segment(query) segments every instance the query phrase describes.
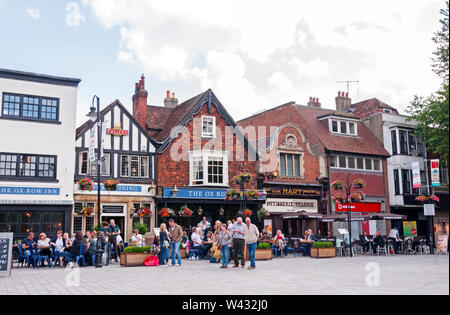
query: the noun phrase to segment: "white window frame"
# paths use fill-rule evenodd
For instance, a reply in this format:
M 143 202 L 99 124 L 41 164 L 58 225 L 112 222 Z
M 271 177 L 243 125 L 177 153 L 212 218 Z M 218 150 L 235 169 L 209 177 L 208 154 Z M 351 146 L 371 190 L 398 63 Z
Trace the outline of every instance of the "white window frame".
M 110 176 L 111 171 L 110 173 L 111 154 L 109 153 L 104 153 L 105 159 L 105 161 L 101 163 L 106 163 L 105 173 L 102 173 L 101 170 L 104 167 L 100 166 L 100 175 L 106 177 Z M 92 176 L 96 176 L 97 174 L 96 172 L 95 175 L 92 169 L 94 167 L 96 168 L 98 164 L 92 165 L 90 162 L 89 157 L 88 159 L 88 165 L 89 175 Z
M 216 138 L 216 117 L 214 116 L 202 116 L 202 138 L 212 138 L 210 139 Z M 212 122 L 212 132 L 205 132 L 204 129 L 205 123 L 207 120 L 211 120 Z
M 151 162 L 150 156 L 146 155 L 126 154 L 119 154 L 119 173 L 121 178 L 131 178 L 135 179 L 144 178 L 150 178 L 150 160 Z M 131 168 L 132 158 L 136 158 L 137 156 L 138 168 L 138 172 L 137 176 L 132 176 L 131 172 Z M 122 157 L 127 157 L 128 162 L 127 173 L 129 173 L 125 176 L 122 172 L 123 168 L 122 167 Z M 143 158 L 147 158 L 146 174 L 142 174 L 142 162 Z
M 89 158 L 88 151 L 83 151 L 79 152 L 79 174 L 82 175 L 86 175 L 89 173 L 90 167 L 89 162 Z M 82 172 L 84 161 L 86 164 L 86 172 Z M 82 157 L 85 156 L 85 159 Z
M 228 153 L 224 151 L 191 151 L 189 152 L 190 186 L 218 186 L 223 187 L 229 185 L 228 166 Z M 209 183 L 208 168 L 208 162 L 210 157 L 218 158 L 218 157 L 223 159 L 223 183 L 219 184 L 220 183 Z M 202 160 L 203 172 L 203 179 L 202 181 L 194 179 L 194 158 L 200 158 L 200 156 Z
M 333 154 L 334 155 L 330 155 L 330 162 L 333 156 L 336 160 L 336 165 L 338 166 L 331 166 L 330 164 L 330 168 L 336 169 L 351 170 L 367 172 L 375 172 L 379 173 L 383 171 L 382 161 L 381 158 L 376 158 L 360 156 L 347 155 L 343 155 Z M 349 158 L 354 158 L 355 160 L 355 167 L 353 168 L 348 167 L 349 164 L 348 161 Z M 363 169 L 359 169 L 357 163 L 357 159 L 360 158 L 363 160 Z M 341 167 L 340 165 L 340 161 L 339 159 L 341 158 L 344 157 L 346 162 L 346 167 Z M 379 161 L 380 169 L 375 171 L 374 167 L 375 163 L 374 164 L 375 159 Z M 366 163 L 366 159 L 371 161 L 371 169 L 367 169 Z
M 356 121 L 352 121 L 342 120 L 334 118 L 330 118 L 329 121 L 329 129 L 330 133 L 339 135 L 356 136 L 358 135 L 358 125 Z M 333 131 L 333 121 L 337 122 L 338 131 Z M 350 133 L 350 123 L 354 123 L 354 133 Z M 342 129 L 341 124 L 345 124 L 346 129 L 346 133 L 341 132 Z

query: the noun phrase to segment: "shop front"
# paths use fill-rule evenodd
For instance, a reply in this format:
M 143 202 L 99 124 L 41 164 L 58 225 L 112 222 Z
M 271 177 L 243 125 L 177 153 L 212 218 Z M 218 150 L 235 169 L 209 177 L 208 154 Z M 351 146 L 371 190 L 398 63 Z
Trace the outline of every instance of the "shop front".
M 284 235 L 291 237 L 302 237 L 306 229 L 312 229 L 314 233 L 317 233 L 319 226 L 319 220 L 313 216 L 319 213 L 319 209 L 321 193 L 321 185 L 293 185 L 265 183 L 263 188 L 267 194 L 267 199 L 264 207 L 269 211 L 270 217 L 264 219 L 266 230 L 271 230 L 274 235 L 277 230 L 281 230 Z M 309 214 L 307 215 L 296 215 L 300 212 Z
M 264 195 L 256 200 L 240 200 L 226 201 L 227 189 L 203 188 L 172 188 L 162 188 L 156 199 L 157 212 L 164 208 L 169 208 L 174 212 L 176 221 L 185 231 L 189 232 L 202 221 L 203 216 L 213 225 L 218 220 L 225 223 L 230 220 L 235 220 L 240 215 L 240 210 L 244 208 L 249 209 L 253 212 L 251 217 L 253 222 L 263 223 L 258 221 L 257 212 L 265 202 Z M 192 216 L 186 217 L 178 214 L 185 206 L 193 211 Z M 168 220 L 158 215 L 158 225 Z
M 155 227 L 155 205 L 154 201 L 155 187 L 151 185 L 141 185 L 119 184 L 117 191 L 106 191 L 101 184 L 101 221 L 109 223 L 111 219 L 114 219 L 116 224 L 120 227 L 122 239 L 126 242 L 130 239 L 133 232 L 133 227 L 138 223 L 146 226 L 148 231 Z M 79 189 L 78 185 L 75 185 L 72 233 L 80 232 L 84 234 L 87 231 L 92 231 L 97 224 L 97 186 L 95 185 L 93 191 L 83 191 Z M 94 211 L 88 215 L 79 214 L 86 208 L 90 208 Z M 140 216 L 139 211 L 146 209 L 150 210 L 152 214 L 146 214 L 142 211 Z

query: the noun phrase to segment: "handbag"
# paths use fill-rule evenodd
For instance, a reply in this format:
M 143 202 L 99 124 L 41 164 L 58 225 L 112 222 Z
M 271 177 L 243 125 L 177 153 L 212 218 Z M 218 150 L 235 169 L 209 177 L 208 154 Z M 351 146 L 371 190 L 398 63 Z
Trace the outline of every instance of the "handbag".
M 220 243 L 217 247 L 218 250 L 221 250 L 222 249 L 222 245 Z
M 163 245 L 163 247 L 167 247 L 168 249 L 169 245 L 169 242 L 166 240 L 164 240 Z

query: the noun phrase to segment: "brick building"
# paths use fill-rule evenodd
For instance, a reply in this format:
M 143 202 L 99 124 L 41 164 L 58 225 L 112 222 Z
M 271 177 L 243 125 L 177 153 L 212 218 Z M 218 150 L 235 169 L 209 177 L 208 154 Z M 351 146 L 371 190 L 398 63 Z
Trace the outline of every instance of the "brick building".
M 234 186 L 233 178 L 243 172 L 248 172 L 254 179 L 257 174 L 258 165 L 256 152 L 249 147 L 247 140 L 239 130 L 234 129 L 237 125 L 210 89 L 180 104 L 173 94 L 168 91 L 164 106 L 155 106 L 147 105 L 148 93 L 145 89 L 145 77 L 136 84 L 133 100 L 133 113 L 135 118 L 147 131 L 150 136 L 158 142 L 159 147 L 157 151 L 158 159 L 157 183 L 158 187 L 156 199 L 158 209 L 166 207 L 178 212 L 185 206 L 194 211 L 194 215 L 189 218 L 177 218 L 178 222 L 187 229 L 199 223 L 203 215 L 211 222 L 217 220 L 225 221 L 236 217 L 243 206 L 240 201 L 225 201 L 227 191 Z M 260 199 L 246 202 L 246 207 L 253 210 L 254 216 L 264 200 Z M 256 181 L 252 180 L 245 188 L 249 190 L 256 190 Z
M 338 179 L 350 183 L 357 178 L 363 179 L 368 184 L 364 191 L 368 197 L 363 204 L 351 204 L 352 212 L 390 212 L 386 173 L 387 166 L 386 161 L 389 154 L 383 147 L 381 143 L 355 115 L 345 110 L 351 103 L 351 99 L 341 91 L 336 99 L 336 110 L 322 108 L 317 98 L 311 98 L 307 106 L 299 105 L 293 102 L 282 105 L 255 115 L 239 122 L 242 126 L 273 125 L 281 131 L 265 141 L 268 145 L 268 149 L 275 153 L 277 163 L 275 170 L 265 176 L 263 186 L 280 185 L 278 186 L 291 185 L 317 187 L 321 189 L 316 180 L 327 178 L 330 183 Z M 381 222 L 373 221 L 367 222 L 353 222 L 352 227 L 352 235 L 356 238 L 364 231 L 374 234 L 376 229 L 385 232 L 385 225 Z M 298 147 L 299 163 L 294 160 L 292 170 L 287 169 L 283 166 L 285 162 L 283 147 L 284 142 Z M 342 211 L 346 211 L 346 207 L 340 206 L 331 201 L 330 193 L 317 197 L 322 205 L 316 210 L 330 213 Z M 290 232 L 294 225 L 300 226 L 299 222 L 284 225 L 284 233 Z M 269 147 L 274 144 L 274 138 L 281 144 L 277 147 Z M 321 229 L 323 234 L 328 227 L 322 224 Z M 299 172 L 295 173 L 295 166 L 299 164 Z M 278 210 L 282 213 L 290 210 L 287 208 Z M 334 231 L 339 226 L 335 224 Z M 261 161 L 261 168 L 265 164 Z M 268 202 L 271 197 L 269 193 Z

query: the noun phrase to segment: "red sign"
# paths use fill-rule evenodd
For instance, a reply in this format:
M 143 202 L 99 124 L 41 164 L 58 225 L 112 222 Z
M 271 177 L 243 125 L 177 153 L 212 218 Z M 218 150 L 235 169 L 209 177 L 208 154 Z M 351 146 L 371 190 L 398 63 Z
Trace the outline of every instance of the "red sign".
M 351 203 L 348 205 L 350 208 L 352 213 L 353 212 L 376 213 L 380 213 L 382 211 L 381 204 L 382 203 L 372 203 L 369 202 L 365 203 Z M 346 203 L 343 205 L 337 202 L 336 201 L 335 207 L 336 205 L 336 212 L 348 212 Z
M 106 130 L 107 134 L 117 136 L 127 136 L 128 134 L 128 130 L 124 130 L 113 128 L 115 129 L 110 129 L 110 128 Z

